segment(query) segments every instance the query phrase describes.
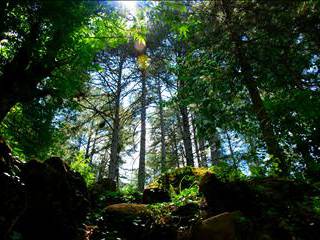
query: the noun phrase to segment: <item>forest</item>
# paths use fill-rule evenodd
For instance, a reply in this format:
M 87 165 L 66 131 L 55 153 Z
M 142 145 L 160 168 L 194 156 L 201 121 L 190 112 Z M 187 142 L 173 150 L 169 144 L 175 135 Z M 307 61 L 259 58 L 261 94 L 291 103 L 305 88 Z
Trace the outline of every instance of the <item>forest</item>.
M 177 1 L 37 0 L 0 0 L 0 240 L 224 240 L 314 240 L 320 233 L 320 0 L 181 0 Z

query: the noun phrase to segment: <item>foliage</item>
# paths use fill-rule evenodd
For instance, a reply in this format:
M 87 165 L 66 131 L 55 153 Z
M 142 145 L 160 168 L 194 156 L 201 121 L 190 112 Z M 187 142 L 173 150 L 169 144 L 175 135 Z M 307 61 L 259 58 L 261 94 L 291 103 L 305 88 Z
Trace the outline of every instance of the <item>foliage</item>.
M 140 191 L 138 191 L 137 187 L 133 185 L 127 184 L 122 188 L 120 189 L 120 193 L 125 202 L 134 203 L 138 202 L 142 199 L 142 195 Z
M 178 194 L 171 195 L 172 199 L 173 205 L 178 206 L 183 206 L 190 203 L 199 203 L 200 200 L 199 195 L 199 188 L 197 184 L 195 184 L 195 185 L 188 188 L 184 189 Z
M 200 182 L 201 178 L 207 173 L 211 171 L 210 170 L 206 168 L 201 168 L 183 167 L 185 168 L 170 169 L 153 180 L 148 186 L 148 188 L 158 188 L 163 189 L 173 194 L 174 195 L 179 194 L 185 189 L 191 188 Z
M 94 183 L 95 177 L 92 167 L 88 164 L 89 160 L 84 158 L 84 154 L 81 150 L 77 155 L 75 159 L 70 163 L 70 168 L 75 171 L 76 171 L 82 175 L 87 185 L 90 186 Z
M 146 100 L 150 141 L 150 146 L 147 154 L 147 174 L 150 179 L 158 176 L 157 186 L 179 195 L 200 179 L 192 168 L 171 171 L 191 163 L 186 161 L 191 153 L 191 162 L 197 162 L 199 166 L 211 166 L 211 170 L 223 180 L 246 179 L 244 175 L 259 176 L 274 176 L 286 171 L 286 176 L 307 181 L 318 181 L 320 168 L 319 135 L 319 62 L 319 4 L 315 1 L 274 2 L 270 1 L 169 1 L 140 3 L 135 15 L 125 16 L 112 4 L 98 4 L 88 1 L 23 1 L 11 3 L 7 0 L 0 4 L 0 115 L 7 114 L 0 127 L 0 134 L 6 137 L 13 148 L 14 154 L 26 160 L 33 158 L 45 159 L 52 155 L 64 156 L 69 161 L 82 150 L 97 173 L 98 178 L 107 177 L 110 171 L 113 179 L 131 178 L 118 169 L 124 166 L 126 172 L 137 172 L 127 167 L 137 151 L 141 110 L 141 69 L 146 71 Z M 82 169 L 88 160 L 81 160 Z
M 313 198 L 314 211 L 320 216 L 320 198 L 318 197 L 314 197 L 316 198 Z
M 248 178 L 238 169 L 235 169 L 227 163 L 225 162 L 219 162 L 218 165 L 217 165 L 210 167 L 211 170 L 216 176 L 224 181 L 232 181 L 237 180 L 244 179 Z

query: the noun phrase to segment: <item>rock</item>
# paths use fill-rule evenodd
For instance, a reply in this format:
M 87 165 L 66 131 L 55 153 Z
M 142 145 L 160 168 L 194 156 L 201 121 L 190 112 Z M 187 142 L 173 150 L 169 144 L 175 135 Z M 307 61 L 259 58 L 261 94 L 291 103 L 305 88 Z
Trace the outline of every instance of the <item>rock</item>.
M 25 202 L 25 188 L 24 184 L 20 181 L 19 177 L 10 174 L 6 172 L 0 172 L 0 187 L 1 191 L 0 196 L 0 239 L 7 239 L 12 229 L 21 215 L 24 211 L 26 203 Z
M 22 164 L 19 160 L 15 158 L 12 154 L 11 148 L 7 145 L 6 141 L 1 137 L 0 138 L 0 172 L 6 172 L 10 174 L 11 175 L 15 175 L 19 173 L 20 171 L 20 167 Z
M 126 217 L 126 216 L 135 218 L 136 217 L 146 216 L 150 215 L 150 212 L 146 204 L 135 204 L 123 203 L 119 203 L 121 204 L 116 204 L 108 206 L 105 209 L 105 213 L 111 215 L 113 215 L 119 217 Z
M 25 187 L 19 176 L 20 172 L 20 168 L 22 163 L 17 159 L 13 157 L 10 147 L 6 143 L 4 139 L 0 137 L 0 202 L 0 239 L 7 239 L 12 229 L 23 212 L 25 208 Z
M 91 190 L 91 191 L 94 195 L 98 195 L 104 192 L 108 191 L 115 192 L 117 189 L 116 182 L 113 180 L 109 178 L 103 178 L 95 183 Z
M 188 203 L 185 205 L 179 206 L 172 210 L 171 215 L 171 224 L 178 226 L 183 228 L 191 226 L 200 218 L 200 209 L 198 204 L 194 203 Z
M 95 208 L 103 208 L 106 206 L 114 204 L 123 202 L 123 200 L 120 195 L 121 194 L 116 194 L 117 186 L 116 187 L 116 182 L 108 178 L 103 178 L 97 182 L 91 187 L 90 192 L 90 197 L 92 205 Z
M 144 239 L 148 236 L 149 232 L 152 222 L 152 214 L 145 204 L 135 204 L 121 203 L 108 206 L 104 209 L 103 214 L 103 220 L 99 224 L 100 231 L 109 233 L 109 239 L 116 239 L 117 237 L 127 239 Z
M 199 185 L 199 190 L 204 196 L 206 200 L 210 214 L 213 215 L 219 214 L 225 212 L 230 212 L 239 210 L 243 211 L 254 212 L 257 211 L 251 203 L 254 197 L 248 186 L 243 182 L 223 182 L 217 178 L 213 173 L 207 173 L 202 179 Z
M 81 175 L 75 172 L 71 171 L 69 167 L 59 158 L 51 158 L 43 163 L 33 160 L 25 164 L 22 169 L 21 178 L 24 182 L 26 187 L 26 208 L 22 216 L 20 217 L 15 230 L 22 234 L 24 240 L 35 239 L 65 239 L 67 240 L 80 239 L 79 230 L 86 217 L 89 207 L 88 195 L 86 185 Z
M 0 187 L 1 191 L 0 198 L 0 239 L 8 239 L 20 237 L 25 240 L 48 239 L 46 240 L 61 239 L 73 240 L 80 239 L 81 235 L 79 229 L 86 218 L 89 207 L 87 188 L 83 179 L 79 173 L 74 172 L 59 158 L 51 158 L 44 162 L 40 162 L 33 160 L 25 164 L 21 162 L 12 155 L 10 148 L 1 137 L 0 140 Z
M 170 202 L 171 200 L 169 192 L 163 189 L 159 188 L 146 188 L 143 193 L 143 203 L 146 204 L 150 204 L 166 202 Z
M 161 189 L 168 192 L 175 191 L 175 193 L 178 193 L 183 190 L 190 187 L 195 184 L 198 184 L 203 176 L 207 173 L 210 172 L 207 168 L 201 168 L 185 167 L 183 168 L 178 168 L 172 171 L 169 171 L 163 174 L 157 178 L 150 184 L 147 186 L 147 190 L 149 188 L 157 189 Z
M 197 225 L 193 230 L 192 236 L 191 240 L 235 240 L 236 238 L 235 223 L 235 214 L 226 212 L 221 214 L 220 214 L 204 220 L 201 224 Z
M 207 210 L 211 216 L 224 212 L 241 211 L 249 220 L 253 225 L 250 230 L 249 228 L 251 239 L 259 239 L 260 233 L 264 233 L 272 239 L 293 239 L 291 238 L 311 239 L 315 236 L 320 234 L 320 218 L 315 213 L 313 209 L 312 196 L 319 196 L 310 185 L 296 181 L 273 177 L 259 178 L 243 181 L 239 180 L 233 181 L 222 181 L 212 174 L 206 174 L 202 180 L 199 187 L 199 191 L 204 195 L 208 206 Z
M 199 205 L 195 203 L 188 203 L 188 204 L 181 206 L 180 206 L 176 209 L 173 212 L 172 210 L 172 215 L 182 217 L 188 217 L 193 216 L 199 213 Z
M 156 225 L 152 225 L 152 227 L 147 235 L 143 240 L 177 240 L 177 230 L 175 226 L 170 225 L 158 224 L 154 224 Z

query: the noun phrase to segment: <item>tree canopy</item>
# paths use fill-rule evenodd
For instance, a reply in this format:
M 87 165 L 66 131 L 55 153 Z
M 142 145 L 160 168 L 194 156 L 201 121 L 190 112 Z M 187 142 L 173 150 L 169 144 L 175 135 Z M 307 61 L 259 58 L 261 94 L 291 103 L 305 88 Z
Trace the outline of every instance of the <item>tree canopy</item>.
M 75 156 L 82 155 L 98 178 L 107 177 L 116 180 L 119 185 L 138 182 L 140 191 L 149 179 L 173 168 L 184 166 L 215 167 L 222 166 L 235 174 L 254 175 L 274 175 L 313 180 L 319 177 L 320 136 L 319 121 L 319 23 L 319 3 L 315 1 L 194 1 L 134 2 L 48 1 L 25 0 L 21 1 L 2 1 L 0 25 L 0 105 L 1 134 L 12 144 L 14 153 L 27 161 L 33 158 L 44 159 L 52 155 L 64 156 L 70 163 Z

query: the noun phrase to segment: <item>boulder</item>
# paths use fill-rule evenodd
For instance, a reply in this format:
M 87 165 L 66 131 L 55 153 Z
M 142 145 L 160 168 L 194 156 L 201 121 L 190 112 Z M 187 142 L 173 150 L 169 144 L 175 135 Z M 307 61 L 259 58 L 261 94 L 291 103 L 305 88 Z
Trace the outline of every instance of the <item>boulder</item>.
M 313 205 L 313 196 L 319 196 L 319 193 L 309 184 L 287 179 L 271 177 L 263 178 L 259 178 L 243 181 L 239 180 L 231 181 L 221 181 L 213 174 L 206 174 L 200 183 L 199 190 L 204 196 L 206 200 L 208 213 L 212 216 L 225 212 L 240 211 L 253 224 L 248 230 L 250 234 L 244 234 L 253 237 L 248 239 L 259 239 L 262 233 L 272 239 L 290 239 L 294 238 L 303 239 L 311 239 L 320 234 L 320 217 L 314 212 Z
M 23 213 L 25 209 L 26 202 L 25 201 L 25 185 L 21 182 L 19 177 L 10 174 L 6 172 L 0 172 L 0 187 L 1 191 L 0 196 L 0 239 L 7 239 L 10 233 L 16 222 Z
M 46 239 L 50 240 L 57 239 L 75 240 L 81 238 L 81 233 L 80 229 L 83 222 L 85 221 L 89 206 L 88 196 L 86 184 L 80 174 L 74 172 L 59 158 L 51 158 L 43 163 L 33 160 L 25 164 L 21 173 L 21 180 L 25 183 L 26 193 L 26 207 L 21 217 L 20 217 L 14 230 L 22 234 L 23 239 Z
M 116 192 L 117 188 L 116 183 L 115 181 L 109 178 L 103 178 L 97 182 L 91 187 L 90 192 L 90 197 L 92 205 L 95 208 L 104 208 L 105 206 L 123 202 L 123 200 L 118 192 Z
M 178 226 L 180 227 L 178 228 L 184 228 L 192 226 L 200 217 L 200 208 L 198 204 L 194 203 L 191 202 L 181 206 L 179 206 L 172 210 L 171 215 L 171 224 Z
M 143 203 L 146 204 L 150 204 L 166 202 L 170 202 L 171 200 L 169 192 L 163 189 L 159 188 L 146 188 L 143 193 Z
M 152 213 L 145 204 L 137 204 L 121 203 L 108 206 L 104 209 L 103 214 L 102 220 L 99 224 L 99 231 L 101 232 L 108 233 L 108 235 L 104 236 L 107 239 L 115 239 L 119 238 L 130 239 L 145 239 L 149 235 L 149 231 L 152 223 Z
M 193 229 L 192 234 L 192 240 L 235 240 L 236 238 L 235 221 L 235 213 L 230 213 L 226 212 L 206 219 L 199 224 Z
M 112 215 L 119 218 L 126 217 L 132 218 L 148 216 L 151 214 L 146 204 L 136 204 L 122 203 L 118 203 L 120 204 L 116 204 L 108 206 L 104 209 L 105 214 Z
M 25 185 L 21 180 L 19 175 L 20 173 L 20 168 L 22 163 L 17 159 L 13 157 L 10 147 L 6 143 L 4 139 L 0 137 L 0 192 L 0 239 L 7 239 L 12 229 L 21 215 L 24 211 L 25 207 Z
M 161 175 L 155 179 L 152 183 L 147 186 L 147 189 L 161 189 L 168 192 L 174 191 L 176 193 L 180 193 L 180 191 L 185 190 L 183 189 L 189 188 L 193 185 L 199 183 L 201 179 L 205 174 L 211 172 L 206 168 L 205 168 L 183 167 L 185 168 L 179 168 L 172 170 L 174 171 L 169 171 Z
M 117 190 L 117 186 L 115 181 L 109 178 L 103 178 L 95 183 L 91 189 L 91 193 L 96 196 L 97 195 L 99 195 L 107 191 L 115 192 Z
M 254 212 L 258 209 L 255 209 L 255 205 L 256 204 L 252 205 L 251 201 L 255 201 L 254 196 L 245 182 L 238 181 L 234 182 L 224 182 L 219 179 L 212 173 L 207 173 L 202 179 L 199 185 L 199 192 L 203 194 L 206 200 L 208 206 L 207 210 L 211 216 L 225 212 L 230 212 L 239 210 L 243 211 Z

